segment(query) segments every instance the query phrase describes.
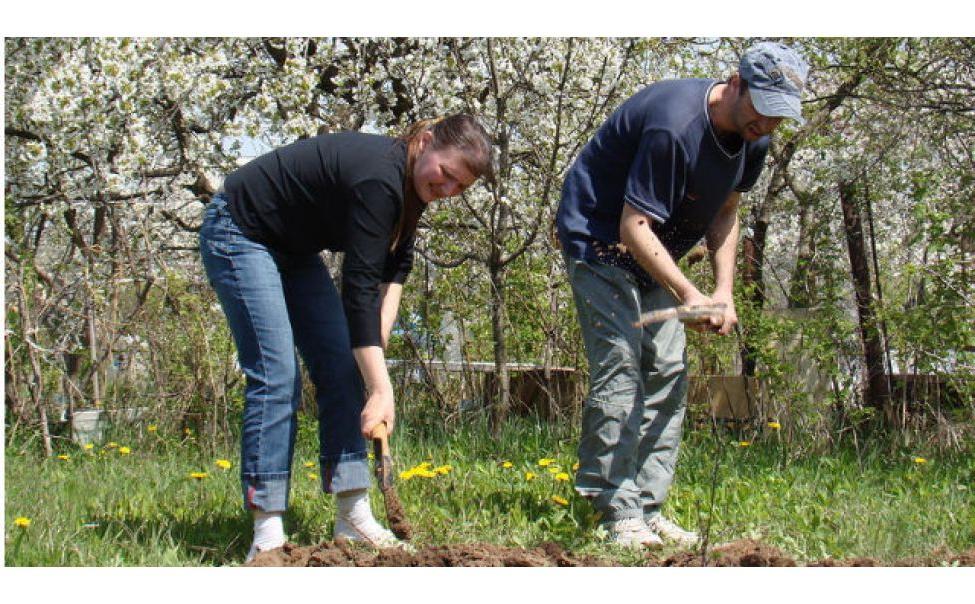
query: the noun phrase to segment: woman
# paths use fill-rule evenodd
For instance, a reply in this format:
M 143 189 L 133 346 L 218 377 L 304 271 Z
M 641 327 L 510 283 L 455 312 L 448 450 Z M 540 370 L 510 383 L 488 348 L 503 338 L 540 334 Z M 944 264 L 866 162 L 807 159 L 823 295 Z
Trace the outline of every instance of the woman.
M 400 543 L 373 518 L 366 493 L 371 481 L 364 438 L 382 421 L 392 433 L 395 417 L 393 392 L 383 353 L 397 312 L 403 283 L 412 266 L 415 231 L 420 214 L 431 201 L 460 194 L 480 176 L 492 177 L 492 144 L 488 133 L 470 116 L 454 115 L 441 120 L 420 122 L 402 139 L 354 132 L 322 135 L 296 142 L 260 156 L 227 176 L 223 188 L 208 205 L 199 238 L 206 273 L 220 300 L 237 346 L 239 362 L 246 376 L 241 470 L 244 505 L 254 514 L 254 539 L 247 558 L 284 544 L 282 514 L 288 507 L 289 483 L 301 390 L 301 377 L 296 351 L 300 352 L 316 389 L 322 487 L 337 498 L 336 536 L 386 547 Z M 341 297 L 318 253 L 324 250 L 343 253 Z

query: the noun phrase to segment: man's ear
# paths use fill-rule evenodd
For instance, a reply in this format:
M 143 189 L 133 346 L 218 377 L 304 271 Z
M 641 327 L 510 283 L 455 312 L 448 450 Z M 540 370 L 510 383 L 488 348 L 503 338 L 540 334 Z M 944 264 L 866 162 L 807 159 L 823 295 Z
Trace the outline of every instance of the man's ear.
M 728 81 L 728 84 L 732 89 L 735 92 L 736 96 L 741 96 L 743 87 L 741 77 L 739 73 L 736 73 L 730 77 Z

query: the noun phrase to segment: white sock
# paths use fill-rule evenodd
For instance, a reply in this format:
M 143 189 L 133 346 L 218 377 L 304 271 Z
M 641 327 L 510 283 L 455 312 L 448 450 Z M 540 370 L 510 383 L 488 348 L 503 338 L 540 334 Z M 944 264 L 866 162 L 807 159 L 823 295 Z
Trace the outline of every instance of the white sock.
M 263 551 L 267 551 L 282 546 L 286 540 L 284 535 L 282 513 L 278 512 L 270 512 L 254 511 L 254 536 L 252 548 L 256 547 Z
M 369 502 L 368 492 L 365 488 L 356 490 L 340 492 L 336 495 L 337 509 L 339 515 L 350 521 L 355 522 L 363 521 L 367 517 L 372 518 L 372 514 Z

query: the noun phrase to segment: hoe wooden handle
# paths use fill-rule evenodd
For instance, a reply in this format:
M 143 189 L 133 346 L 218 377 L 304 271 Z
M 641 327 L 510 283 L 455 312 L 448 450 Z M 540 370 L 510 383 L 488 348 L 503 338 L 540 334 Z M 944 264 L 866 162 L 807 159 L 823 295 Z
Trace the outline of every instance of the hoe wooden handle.
M 387 489 L 392 487 L 392 478 L 393 464 L 389 447 L 387 427 L 385 422 L 381 422 L 372 429 L 371 433 L 375 462 L 375 473 L 381 489 Z
M 387 427 L 385 422 L 380 422 L 371 430 L 371 437 L 373 441 L 376 455 L 388 456 L 390 455 L 388 442 L 388 436 Z
M 715 316 L 720 317 L 726 308 L 726 304 L 720 303 L 720 304 L 689 306 L 679 306 L 643 313 L 637 321 L 632 324 L 635 328 L 676 318 L 682 322 L 689 323 L 706 321 Z

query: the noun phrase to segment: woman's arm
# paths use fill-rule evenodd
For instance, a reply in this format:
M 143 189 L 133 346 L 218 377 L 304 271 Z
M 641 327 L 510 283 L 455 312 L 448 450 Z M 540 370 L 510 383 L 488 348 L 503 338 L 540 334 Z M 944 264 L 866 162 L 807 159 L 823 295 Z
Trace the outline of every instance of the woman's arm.
M 367 398 L 361 416 L 361 428 L 363 436 L 368 439 L 374 427 L 382 422 L 386 422 L 388 433 L 393 431 L 395 419 L 395 412 L 393 390 L 386 365 L 383 349 L 378 346 L 365 346 L 352 349 L 354 356 L 365 384 Z
M 381 302 L 380 316 L 381 322 L 381 347 L 385 351 L 388 347 L 391 331 L 397 317 L 399 305 L 402 297 L 403 284 L 399 283 L 385 283 L 380 286 Z

